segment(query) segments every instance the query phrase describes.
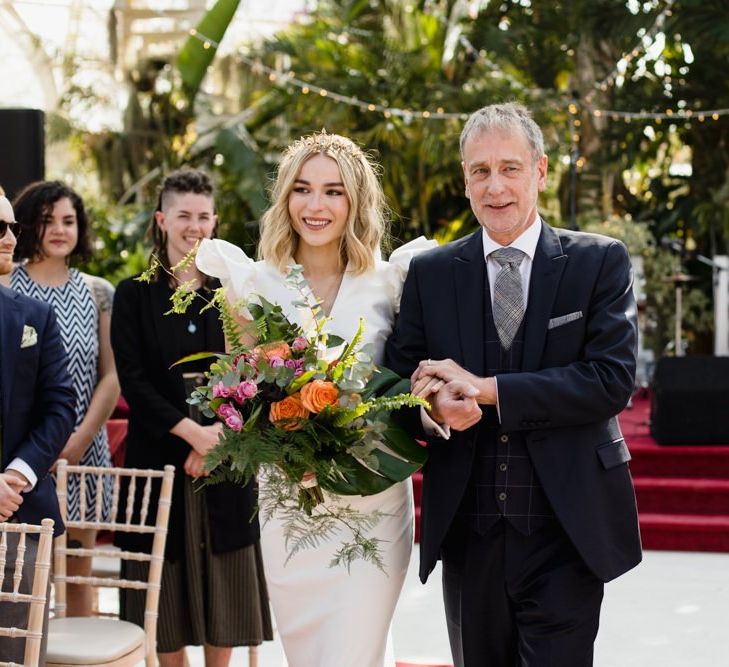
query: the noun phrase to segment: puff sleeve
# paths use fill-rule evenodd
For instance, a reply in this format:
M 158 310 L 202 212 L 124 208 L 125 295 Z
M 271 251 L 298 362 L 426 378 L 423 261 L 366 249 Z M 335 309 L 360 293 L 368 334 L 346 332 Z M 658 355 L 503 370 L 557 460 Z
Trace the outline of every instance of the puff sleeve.
M 220 279 L 221 285 L 225 288 L 228 301 L 232 303 L 241 300 L 246 301 L 256 290 L 256 279 L 257 269 L 256 262 L 245 254 L 241 248 L 221 239 L 203 239 L 196 255 L 195 261 L 198 268 L 202 273 Z M 243 315 L 249 315 L 246 310 Z
M 400 300 L 405 279 L 407 275 L 411 260 L 417 255 L 438 246 L 438 242 L 421 236 L 399 247 L 391 253 L 388 264 L 387 284 L 388 292 L 392 300 L 396 314 L 400 308 Z

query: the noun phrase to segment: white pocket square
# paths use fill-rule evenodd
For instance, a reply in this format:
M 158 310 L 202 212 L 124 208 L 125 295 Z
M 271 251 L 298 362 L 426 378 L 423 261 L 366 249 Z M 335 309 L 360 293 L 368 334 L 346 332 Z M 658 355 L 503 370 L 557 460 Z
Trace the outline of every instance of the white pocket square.
M 37 333 L 34 327 L 28 325 L 24 325 L 20 347 L 21 349 L 33 346 L 37 344 Z
M 576 311 L 572 313 L 550 319 L 548 323 L 548 330 L 550 330 L 579 319 L 583 317 L 582 311 Z

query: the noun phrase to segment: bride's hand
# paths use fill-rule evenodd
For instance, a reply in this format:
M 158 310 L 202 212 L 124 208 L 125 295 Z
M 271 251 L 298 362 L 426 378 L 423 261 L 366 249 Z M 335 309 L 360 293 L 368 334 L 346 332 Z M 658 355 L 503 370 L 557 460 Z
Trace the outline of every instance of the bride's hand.
M 411 377 L 411 391 L 414 395 L 425 398 L 441 389 L 446 382 L 458 381 L 477 385 L 479 378 L 464 369 L 450 359 L 438 360 L 427 359 L 420 362 L 417 368 Z

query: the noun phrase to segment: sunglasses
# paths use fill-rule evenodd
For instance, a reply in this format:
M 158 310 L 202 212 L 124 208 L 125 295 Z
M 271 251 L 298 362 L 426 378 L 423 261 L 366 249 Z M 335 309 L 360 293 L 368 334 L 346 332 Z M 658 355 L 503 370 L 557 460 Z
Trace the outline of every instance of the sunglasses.
M 18 221 L 10 221 L 0 220 L 0 239 L 4 238 L 8 230 L 11 229 L 16 237 L 18 236 L 19 232 Z

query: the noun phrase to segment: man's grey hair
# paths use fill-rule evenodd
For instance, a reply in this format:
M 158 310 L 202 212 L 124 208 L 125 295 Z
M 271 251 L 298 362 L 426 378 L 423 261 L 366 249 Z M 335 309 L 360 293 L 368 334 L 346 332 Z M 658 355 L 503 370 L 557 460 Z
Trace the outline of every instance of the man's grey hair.
M 484 131 L 492 130 L 521 131 L 529 143 L 533 155 L 536 161 L 544 155 L 544 139 L 541 129 L 532 118 L 529 110 L 521 104 L 511 103 L 503 103 L 486 106 L 471 114 L 464 126 L 460 136 L 460 146 L 461 158 L 463 158 L 465 144 L 470 137 Z

